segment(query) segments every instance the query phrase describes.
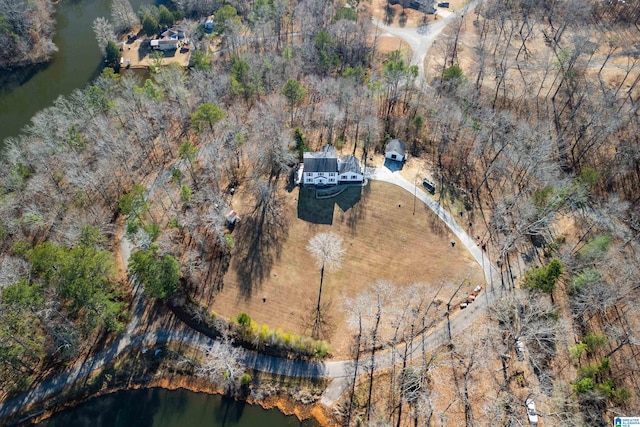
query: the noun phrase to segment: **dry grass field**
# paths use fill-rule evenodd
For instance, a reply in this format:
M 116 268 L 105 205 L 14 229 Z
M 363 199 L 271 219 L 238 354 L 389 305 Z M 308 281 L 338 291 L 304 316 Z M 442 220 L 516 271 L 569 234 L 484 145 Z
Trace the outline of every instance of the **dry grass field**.
M 247 313 L 258 323 L 280 328 L 290 333 L 310 334 L 310 322 L 317 299 L 320 272 L 306 246 L 310 238 L 318 233 L 332 231 L 343 239 L 346 252 L 340 271 L 326 272 L 322 300 L 329 305 L 323 315 L 331 320 L 334 330 L 330 340 L 335 357 L 347 356 L 349 334 L 341 308 L 341 295 L 356 295 L 378 279 L 388 280 L 399 286 L 406 286 L 420 281 L 439 286 L 443 282 L 447 284 L 441 294 L 442 298 L 448 298 L 460 282 L 468 278 L 468 282 L 459 294 L 461 299 L 477 284 L 483 283 L 482 270 L 459 242 L 452 248 L 451 241 L 456 239 L 438 218 L 419 201 L 413 216 L 413 195 L 390 184 L 372 181 L 364 188 L 354 187 L 332 199 L 316 200 L 311 190 L 294 188 L 292 192 L 281 190 L 287 224 L 274 232 L 280 237 L 269 247 L 269 253 L 254 254 L 240 238 L 233 253 L 230 267 L 224 279 L 224 286 L 210 307 L 215 312 L 226 317 L 234 317 L 243 312 Z M 236 194 L 233 207 L 248 218 L 251 208 L 242 202 L 243 194 Z M 239 237 L 248 223 L 243 219 L 233 235 Z M 252 254 L 260 258 L 259 262 L 248 257 Z M 246 265 L 254 265 L 259 271 L 248 269 Z
M 401 39 L 397 37 L 391 35 L 387 33 L 382 33 L 378 38 L 376 43 L 377 55 L 378 58 L 381 62 L 389 56 L 387 55 L 394 51 L 399 50 L 403 52 L 407 52 L 407 57 L 411 58 L 411 49 L 409 45 Z
M 558 67 L 558 61 L 551 46 L 545 43 L 543 32 L 546 28 L 545 23 L 534 22 L 526 46 L 527 55 L 523 55 L 516 61 L 516 56 L 522 45 L 522 39 L 516 35 L 510 38 L 510 43 L 506 43 L 504 38 L 499 37 L 497 30 L 486 35 L 485 48 L 491 53 L 497 44 L 498 59 L 502 58 L 502 52 L 507 50 L 506 57 L 505 82 L 509 89 L 512 98 L 529 98 L 537 95 L 546 96 L 555 83 L 555 73 Z M 597 82 L 599 72 L 603 83 L 612 88 L 619 87 L 623 90 L 627 90 L 640 74 L 637 59 L 624 48 L 625 44 L 621 40 L 637 40 L 637 33 L 633 27 L 629 29 L 617 27 L 615 32 L 568 29 L 562 38 L 569 47 L 567 40 L 584 38 L 595 47 L 593 55 L 583 53 L 577 62 L 575 68 L 580 75 Z M 478 41 L 482 39 L 480 31 L 484 21 L 475 14 L 468 13 L 463 20 L 458 41 L 456 62 L 462 69 L 465 77 L 474 84 L 478 74 L 479 64 L 483 63 L 478 53 Z M 443 32 L 425 59 L 425 71 L 429 82 L 442 74 L 444 53 L 449 40 L 453 39 L 455 32 L 455 24 L 450 24 Z M 481 86 L 492 94 L 497 83 L 496 70 L 502 70 L 503 65 L 492 62 L 491 55 L 487 54 L 485 60 L 485 74 Z M 626 73 L 629 73 L 624 84 L 622 82 Z
M 389 25 L 393 27 L 416 27 L 425 23 L 430 24 L 440 19 L 448 14 L 461 8 L 467 3 L 467 0 L 449 0 L 450 8 L 436 8 L 436 14 L 428 14 L 409 8 L 404 8 L 404 16 L 402 6 L 398 4 L 390 6 L 390 13 L 386 13 L 387 0 L 372 0 L 369 2 L 360 2 L 359 9 L 368 13 L 374 18 L 380 21 L 387 21 L 390 17 L 391 21 Z

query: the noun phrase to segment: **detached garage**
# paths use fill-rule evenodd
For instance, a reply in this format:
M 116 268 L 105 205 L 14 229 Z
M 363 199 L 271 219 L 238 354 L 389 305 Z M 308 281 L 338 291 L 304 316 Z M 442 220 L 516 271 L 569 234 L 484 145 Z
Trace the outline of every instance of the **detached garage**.
M 396 161 L 403 162 L 407 160 L 407 155 L 406 153 L 407 149 L 407 145 L 402 141 L 398 139 L 393 139 L 388 142 L 385 151 L 385 158 Z

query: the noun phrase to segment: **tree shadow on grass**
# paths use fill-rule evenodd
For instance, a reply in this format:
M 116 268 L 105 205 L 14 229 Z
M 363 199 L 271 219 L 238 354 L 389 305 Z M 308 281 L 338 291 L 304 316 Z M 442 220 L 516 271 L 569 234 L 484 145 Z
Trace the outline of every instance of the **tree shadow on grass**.
M 224 287 L 224 277 L 230 266 L 230 255 L 216 251 L 206 257 L 205 262 L 209 267 L 201 274 L 198 275 L 194 278 L 196 283 L 191 286 L 194 288 L 194 295 L 196 295 L 203 301 L 209 304 L 214 300 L 216 294 L 222 291 Z
M 445 236 L 448 232 L 448 228 L 443 220 L 439 216 L 432 212 L 430 208 L 420 202 L 420 206 L 417 212 L 422 211 L 429 217 L 429 226 L 432 233 L 436 235 L 441 237 Z
M 333 302 L 329 297 L 326 301 L 321 301 L 319 313 L 317 310 L 315 295 L 314 297 L 309 298 L 308 305 L 310 307 L 307 313 L 302 316 L 301 321 L 304 328 L 304 333 L 312 338 L 330 341 L 336 330 L 336 322 L 331 313 Z M 317 332 L 317 336 L 314 336 L 314 330 Z
M 242 224 L 238 227 L 236 243 L 241 250 L 236 267 L 240 288 L 240 297 L 251 298 L 254 292 L 269 275 L 274 263 L 278 259 L 284 242 L 288 234 L 288 223 L 281 207 L 282 199 L 275 200 L 274 194 L 274 200 L 267 204 L 257 206 L 252 214 L 243 218 Z

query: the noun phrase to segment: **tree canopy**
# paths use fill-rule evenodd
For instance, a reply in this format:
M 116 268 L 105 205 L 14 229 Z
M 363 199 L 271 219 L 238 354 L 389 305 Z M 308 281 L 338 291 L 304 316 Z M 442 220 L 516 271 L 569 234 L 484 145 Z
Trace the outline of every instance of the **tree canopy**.
M 172 256 L 168 254 L 163 255 L 159 254 L 156 245 L 146 250 L 139 250 L 132 253 L 129 262 L 129 267 L 132 273 L 136 275 L 138 279 L 144 285 L 145 291 L 149 296 L 162 300 L 166 300 L 172 296 L 178 288 L 178 284 L 180 277 L 180 267 L 178 261 Z
M 123 327 L 122 318 L 125 308 L 121 293 L 117 287 L 113 254 L 99 248 L 99 234 L 94 228 L 85 227 L 79 244 L 70 248 L 50 242 L 39 243 L 29 254 L 34 278 L 44 285 L 53 287 L 63 298 L 65 310 L 72 320 L 82 320 L 82 325 L 85 333 L 89 333 L 97 326 L 103 326 L 112 331 L 120 331 Z
M 563 271 L 563 267 L 560 261 L 556 259 L 554 259 L 546 265 L 532 269 L 526 272 L 523 278 L 523 286 L 530 289 L 535 289 L 551 295 L 557 283 L 557 282 Z
M 208 128 L 211 131 L 213 131 L 213 126 L 225 117 L 225 113 L 219 106 L 209 103 L 201 103 L 198 108 L 191 116 L 190 121 L 193 128 L 198 132 Z

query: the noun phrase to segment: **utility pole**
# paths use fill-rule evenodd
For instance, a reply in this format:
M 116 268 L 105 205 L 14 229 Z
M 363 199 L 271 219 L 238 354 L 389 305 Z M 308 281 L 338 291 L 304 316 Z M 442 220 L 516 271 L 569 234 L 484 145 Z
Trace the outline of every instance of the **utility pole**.
M 421 172 L 422 164 L 421 164 L 416 174 L 414 181 L 414 196 L 413 211 L 413 215 L 415 215 L 416 208 L 417 188 L 417 180 L 420 173 Z

